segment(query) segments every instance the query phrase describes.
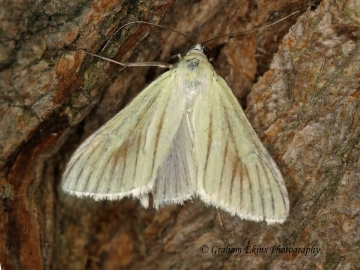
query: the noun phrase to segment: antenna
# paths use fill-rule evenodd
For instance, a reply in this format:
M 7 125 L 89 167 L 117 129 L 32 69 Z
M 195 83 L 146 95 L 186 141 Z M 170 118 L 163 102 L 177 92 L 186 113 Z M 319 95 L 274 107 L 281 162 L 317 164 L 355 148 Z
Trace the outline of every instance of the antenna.
M 124 67 L 145 66 L 155 66 L 165 68 L 171 68 L 173 65 L 165 63 L 159 62 L 143 62 L 125 63 L 119 62 L 112 59 L 108 58 L 88 52 L 85 53 L 116 64 L 120 65 Z M 115 35 L 122 29 L 130 25 L 135 24 L 145 24 L 165 29 L 170 30 L 181 35 L 194 44 L 197 43 L 186 35 L 175 29 L 157 24 L 149 22 L 141 21 L 134 21 L 126 24 L 117 29 L 111 37 L 106 43 L 102 50 L 103 51 Z M 241 35 L 244 34 L 257 31 L 271 26 L 280 22 L 299 12 L 300 11 L 296 11 L 285 17 L 270 24 L 250 30 L 241 32 L 227 34 L 218 36 L 208 40 L 202 43 L 202 46 L 207 43 L 219 38 L 229 36 Z
M 204 42 L 201 44 L 203 45 L 209 42 L 219 38 L 229 36 L 233 36 L 240 35 L 257 31 L 261 29 L 267 28 L 280 22 L 299 12 L 300 11 L 295 11 L 289 15 L 279 20 L 267 25 L 256 28 L 250 30 L 239 32 L 226 34 L 215 37 Z
M 130 25 L 135 24 L 145 24 L 149 25 L 154 26 L 165 29 L 170 30 L 181 35 L 191 42 L 194 43 L 195 43 L 192 39 L 187 36 L 179 31 L 175 29 L 157 24 L 149 22 L 141 21 L 134 21 L 126 24 L 117 29 L 111 37 L 106 43 L 103 48 L 102 50 L 103 52 L 105 48 L 116 34 L 122 29 Z

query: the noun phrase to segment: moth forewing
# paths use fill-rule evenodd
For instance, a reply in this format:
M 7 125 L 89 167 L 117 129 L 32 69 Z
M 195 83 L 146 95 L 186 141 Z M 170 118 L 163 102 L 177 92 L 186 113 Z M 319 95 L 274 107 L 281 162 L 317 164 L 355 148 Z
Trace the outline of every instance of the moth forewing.
M 258 207 L 262 208 L 262 212 L 264 217 L 268 223 L 280 222 L 284 222 L 289 212 L 289 202 L 287 192 L 283 178 L 276 164 L 258 137 L 230 89 L 226 84 L 222 79 L 223 88 L 227 90 L 222 92 L 225 107 L 228 108 L 227 113 L 230 119 L 234 119 L 231 123 L 232 130 L 237 134 L 242 134 L 246 139 L 241 138 L 241 136 L 234 136 L 236 148 L 239 153 L 249 153 L 247 154 L 239 155 L 239 159 L 242 163 L 242 165 L 249 173 L 244 176 L 249 176 L 250 181 L 249 186 L 252 192 L 251 194 L 256 194 L 257 201 L 252 197 L 250 201 L 253 209 L 261 215 L 260 209 L 257 210 Z
M 168 71 L 150 85 L 141 93 L 125 108 L 85 141 L 78 149 L 70 160 L 63 177 L 62 187 L 65 192 L 79 196 L 88 196 L 98 199 L 120 199 L 125 196 L 143 197 L 143 195 L 152 191 L 158 169 L 164 162 L 185 111 L 186 96 L 179 92 L 173 93 L 167 89 L 174 89 L 173 71 Z

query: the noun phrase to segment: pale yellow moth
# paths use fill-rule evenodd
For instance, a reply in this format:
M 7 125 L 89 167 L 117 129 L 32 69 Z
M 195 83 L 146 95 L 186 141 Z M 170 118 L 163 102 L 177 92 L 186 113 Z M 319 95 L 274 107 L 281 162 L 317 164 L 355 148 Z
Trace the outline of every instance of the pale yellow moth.
M 92 135 L 77 149 L 67 166 L 62 181 L 62 187 L 65 192 L 80 197 L 88 196 L 98 200 L 117 200 L 129 195 L 139 199 L 144 207 L 148 207 L 149 201 L 148 194 L 152 194 L 154 208 L 169 204 L 181 204 L 185 201 L 197 197 L 211 205 L 244 219 L 255 221 L 265 220 L 268 224 L 285 222 L 289 212 L 289 199 L 283 178 L 276 164 L 260 141 L 228 85 L 215 71 L 204 54 L 202 45 L 197 44 L 168 71 L 163 74 L 142 91 L 132 102 Z

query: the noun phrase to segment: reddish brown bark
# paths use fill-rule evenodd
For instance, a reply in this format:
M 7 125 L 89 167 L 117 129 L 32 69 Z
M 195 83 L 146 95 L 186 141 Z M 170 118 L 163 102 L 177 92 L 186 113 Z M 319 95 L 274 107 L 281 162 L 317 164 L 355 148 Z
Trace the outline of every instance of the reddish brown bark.
M 324 1 L 310 10 L 309 1 L 165 1 L 116 1 L 24 3 L 20 2 L 0 3 L 0 9 L 5 11 L 0 20 L 0 76 L 1 96 L 0 165 L 1 169 L 0 188 L 1 199 L 0 216 L 0 264 L 5 269 L 187 269 L 191 268 L 228 269 L 285 269 L 355 269 L 358 260 L 360 191 L 359 138 L 359 16 L 360 7 L 357 1 Z M 297 15 L 274 26 L 252 34 L 215 40 L 207 45 L 215 52 L 213 64 L 218 72 L 228 83 L 244 106 L 251 122 L 283 173 L 291 202 L 290 217 L 285 224 L 273 226 L 241 220 L 221 212 L 224 229 L 220 224 L 215 209 L 195 200 L 182 206 L 169 206 L 159 210 L 143 209 L 136 200 L 126 199 L 116 202 L 95 202 L 89 199 L 81 200 L 64 195 L 58 187 L 62 173 L 70 156 L 83 140 L 109 119 L 162 71 L 154 68 L 120 68 L 85 55 L 83 51 L 98 52 L 119 25 L 135 20 L 149 21 L 175 28 L 200 42 L 221 34 L 248 30 L 280 19 L 298 9 L 301 15 L 296 22 Z M 102 54 L 123 61 L 168 61 L 172 55 L 185 52 L 189 44 L 184 38 L 174 33 L 142 25 L 126 29 L 114 37 Z M 224 254 L 201 253 L 202 245 L 224 247 L 258 246 L 259 253 Z M 268 248 L 277 245 L 285 247 L 321 247 L 319 255 L 309 254 L 271 253 Z M 268 68 L 274 52 L 282 42 L 268 72 L 258 80 Z M 289 31 L 283 42 L 282 37 Z

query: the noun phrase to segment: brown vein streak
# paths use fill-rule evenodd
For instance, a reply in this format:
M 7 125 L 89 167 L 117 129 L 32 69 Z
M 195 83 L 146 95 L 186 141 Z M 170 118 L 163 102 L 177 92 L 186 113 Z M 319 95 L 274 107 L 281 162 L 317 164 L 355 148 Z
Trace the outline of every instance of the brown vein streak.
M 168 96 L 166 102 L 166 104 L 168 104 L 165 108 L 161 115 L 161 117 L 158 128 L 158 131 L 156 135 L 155 145 L 153 155 L 152 164 L 151 177 L 152 178 L 154 171 L 155 161 L 157 153 L 157 149 L 159 144 L 160 136 L 161 138 L 161 133 L 163 128 L 164 122 L 165 113 L 169 105 L 168 102 L 168 100 L 170 96 Z
M 261 198 L 261 202 L 263 210 L 262 213 L 263 211 L 263 217 L 265 217 L 265 212 L 264 197 L 263 198 L 264 194 L 263 195 L 264 191 L 260 180 L 259 169 L 258 164 L 255 165 L 255 166 L 257 170 L 257 174 L 258 178 L 259 186 L 260 187 L 259 190 L 261 194 L 260 193 Z M 263 166 L 261 165 L 263 164 L 260 164 L 264 171 L 265 171 Z
M 211 112 L 210 113 L 209 119 L 210 117 L 208 132 L 208 144 L 206 156 L 206 160 L 204 168 L 204 173 L 203 184 L 204 190 L 206 189 L 205 186 L 205 180 L 207 176 L 207 169 L 208 163 L 210 156 L 212 140 L 212 128 L 213 116 Z

